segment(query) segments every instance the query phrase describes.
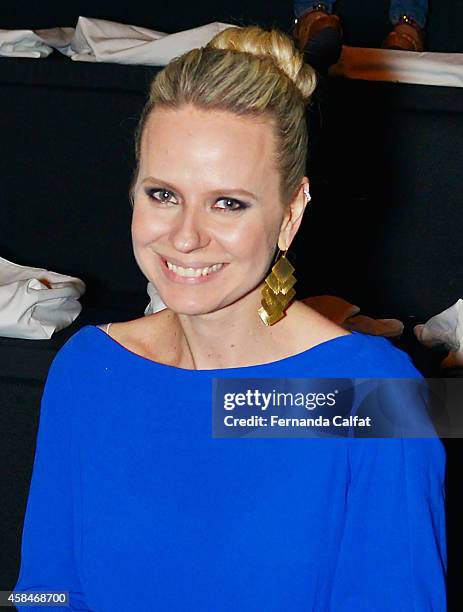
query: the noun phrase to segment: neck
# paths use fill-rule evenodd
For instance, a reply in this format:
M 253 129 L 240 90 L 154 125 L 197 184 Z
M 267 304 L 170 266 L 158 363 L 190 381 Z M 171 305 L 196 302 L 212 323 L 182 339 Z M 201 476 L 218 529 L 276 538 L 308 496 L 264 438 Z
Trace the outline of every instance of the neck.
M 278 346 L 282 341 L 282 328 L 285 327 L 284 319 L 271 327 L 267 327 L 260 318 L 257 312 L 261 304 L 261 285 L 245 297 L 230 305 L 215 312 L 202 315 L 186 315 L 178 314 L 174 315 L 180 338 L 179 353 L 179 359 L 183 367 L 192 367 L 196 369 L 209 369 L 238 367 L 269 361 L 269 355 L 278 352 Z

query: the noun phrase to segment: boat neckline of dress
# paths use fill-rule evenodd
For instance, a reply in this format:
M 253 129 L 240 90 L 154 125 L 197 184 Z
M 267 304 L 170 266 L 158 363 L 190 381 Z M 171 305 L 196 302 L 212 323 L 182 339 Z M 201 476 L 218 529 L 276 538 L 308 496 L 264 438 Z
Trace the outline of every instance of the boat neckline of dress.
M 123 345 L 113 338 L 103 329 L 96 325 L 90 325 L 89 327 L 104 335 L 110 344 L 121 351 L 121 353 L 133 358 L 161 368 L 165 368 L 177 371 L 186 372 L 206 372 L 204 373 L 219 372 L 248 371 L 253 369 L 280 364 L 284 364 L 293 360 L 297 360 L 310 353 L 317 352 L 335 344 L 342 343 L 347 341 L 349 342 L 355 339 L 366 338 L 365 334 L 355 331 L 350 331 L 349 333 L 326 340 L 300 352 L 278 360 L 245 366 L 240 366 L 227 368 L 193 369 L 180 367 L 158 362 L 138 354 Z

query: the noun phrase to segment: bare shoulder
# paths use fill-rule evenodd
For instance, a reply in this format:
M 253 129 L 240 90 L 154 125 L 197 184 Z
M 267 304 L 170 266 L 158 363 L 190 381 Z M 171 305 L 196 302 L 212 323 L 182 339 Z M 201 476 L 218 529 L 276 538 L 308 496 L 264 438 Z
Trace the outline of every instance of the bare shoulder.
M 172 313 L 167 309 L 163 309 L 162 311 L 146 316 L 127 321 L 112 323 L 110 327 L 108 335 L 117 342 L 131 351 L 142 356 L 158 361 L 162 360 L 166 347 L 172 346 Z M 102 329 L 106 330 L 106 325 L 102 325 Z
M 296 301 L 291 306 L 288 313 L 287 333 L 296 340 L 302 351 L 305 348 L 310 348 L 324 342 L 343 336 L 351 335 L 351 333 L 340 325 L 332 321 L 306 304 L 300 301 Z

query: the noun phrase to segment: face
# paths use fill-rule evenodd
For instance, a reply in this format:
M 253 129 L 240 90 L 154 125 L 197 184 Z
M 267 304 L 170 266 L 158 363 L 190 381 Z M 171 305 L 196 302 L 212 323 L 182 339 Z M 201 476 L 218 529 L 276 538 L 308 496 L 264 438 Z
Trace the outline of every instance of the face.
M 283 206 L 279 199 L 279 177 L 274 164 L 274 149 L 273 130 L 269 121 L 259 121 L 220 111 L 204 112 L 190 105 L 178 110 L 156 108 L 146 123 L 141 142 L 138 179 L 135 185 L 132 236 L 135 258 L 144 275 L 155 285 L 167 307 L 180 314 L 206 314 L 229 307 L 241 300 L 251 299 L 268 271 L 278 242 L 281 249 L 287 248 L 299 225 L 303 209 L 295 217 L 293 208 Z M 295 203 L 304 203 L 302 187 Z

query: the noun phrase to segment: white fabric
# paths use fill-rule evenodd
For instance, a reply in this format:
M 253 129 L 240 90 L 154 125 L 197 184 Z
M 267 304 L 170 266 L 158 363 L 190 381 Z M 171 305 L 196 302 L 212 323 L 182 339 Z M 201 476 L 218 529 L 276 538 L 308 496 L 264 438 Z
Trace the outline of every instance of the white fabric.
M 132 25 L 122 24 L 111 21 L 80 16 L 75 28 L 57 28 L 37 30 L 0 30 L 0 55 L 15 57 L 29 57 L 33 58 L 46 57 L 55 49 L 77 61 L 164 66 L 172 59 L 192 49 L 206 45 L 217 33 L 231 26 L 231 24 L 215 22 L 191 29 L 171 34 Z
M 147 292 L 150 298 L 150 302 L 146 307 L 144 313 L 145 316 L 155 313 L 166 308 L 166 306 L 162 300 L 155 286 L 150 282 L 148 282 L 147 287 Z
M 0 56 L 37 58 L 46 57 L 54 50 L 49 45 L 45 44 L 41 37 L 31 30 L 6 30 L 0 29 Z
M 130 25 L 121 24 L 105 20 L 79 17 L 75 35 L 66 53 L 75 61 L 110 62 L 125 64 L 159 65 L 166 65 L 175 57 L 195 48 L 204 46 L 219 32 L 231 26 L 231 24 L 215 22 L 191 29 L 171 34 Z
M 85 291 L 86 287 L 84 282 L 77 278 L 42 269 L 18 265 L 0 257 L 0 336 L 28 339 L 49 339 L 55 331 L 59 331 L 72 323 L 81 312 L 82 307 L 78 299 Z
M 51 50 L 55 49 L 64 52 L 69 46 L 75 34 L 75 28 L 71 27 L 59 27 L 57 28 L 34 30 L 35 34 L 43 41 L 43 43 L 49 46 Z
M 434 316 L 424 324 L 415 326 L 414 331 L 418 339 L 426 346 L 444 345 L 449 351 L 459 354 L 463 360 L 463 299 L 460 298 L 451 306 L 442 312 Z
M 363 48 L 343 46 L 342 53 L 338 63 L 332 66 L 329 71 L 330 75 L 354 79 L 380 81 L 387 81 L 438 86 L 463 87 L 463 53 L 456 53 L 416 52 L 395 50 Z

